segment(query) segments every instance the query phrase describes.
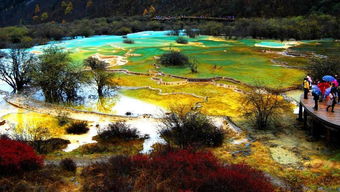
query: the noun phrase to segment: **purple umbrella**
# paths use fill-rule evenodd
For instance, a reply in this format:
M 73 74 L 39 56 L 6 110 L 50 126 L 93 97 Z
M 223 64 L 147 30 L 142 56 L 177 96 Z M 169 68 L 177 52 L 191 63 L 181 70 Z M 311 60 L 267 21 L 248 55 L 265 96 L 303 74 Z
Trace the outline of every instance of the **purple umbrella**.
M 339 86 L 339 82 L 336 80 L 332 81 L 333 84 L 334 82 L 334 84 L 337 88 Z

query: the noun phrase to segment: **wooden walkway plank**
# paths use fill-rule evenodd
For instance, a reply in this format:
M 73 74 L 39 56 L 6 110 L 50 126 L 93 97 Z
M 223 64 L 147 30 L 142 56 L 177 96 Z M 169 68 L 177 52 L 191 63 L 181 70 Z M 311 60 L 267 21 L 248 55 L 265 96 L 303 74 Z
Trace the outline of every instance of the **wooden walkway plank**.
M 327 106 L 327 102 L 325 99 L 323 102 L 319 102 L 319 106 L 317 111 L 313 109 L 315 103 L 311 94 L 309 94 L 308 97 L 308 99 L 304 99 L 304 95 L 301 95 L 300 101 L 302 106 L 306 111 L 308 114 L 309 115 L 313 116 L 318 119 L 322 122 L 328 126 L 332 127 L 332 128 L 340 130 L 340 105 L 338 104 L 335 105 L 334 112 L 335 113 L 331 112 L 331 107 L 328 112 L 326 110 Z

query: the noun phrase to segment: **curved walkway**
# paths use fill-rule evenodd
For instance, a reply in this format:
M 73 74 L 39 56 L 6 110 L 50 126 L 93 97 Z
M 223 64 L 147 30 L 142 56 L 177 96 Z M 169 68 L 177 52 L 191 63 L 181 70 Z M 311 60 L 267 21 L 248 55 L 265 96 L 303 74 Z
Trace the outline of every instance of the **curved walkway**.
M 321 104 L 319 101 L 319 108 L 317 111 L 313 109 L 314 105 L 314 101 L 312 96 L 310 94 L 308 98 L 309 99 L 304 99 L 304 97 L 302 94 L 300 100 L 301 104 L 305 110 L 309 114 L 314 117 L 321 121 L 322 123 L 334 129 L 340 130 L 340 108 L 339 104 L 336 104 L 334 110 L 334 112 L 330 112 L 331 110 L 330 108 L 328 112 L 327 113 L 326 108 L 327 108 L 326 101 L 321 102 Z

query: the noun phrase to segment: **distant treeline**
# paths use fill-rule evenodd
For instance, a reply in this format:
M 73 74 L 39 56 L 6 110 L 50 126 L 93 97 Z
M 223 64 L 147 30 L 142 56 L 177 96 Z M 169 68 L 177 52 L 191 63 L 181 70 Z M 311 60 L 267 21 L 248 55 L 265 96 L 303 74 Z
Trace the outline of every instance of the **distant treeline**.
M 32 46 L 36 44 L 42 44 L 52 40 L 60 40 L 63 38 L 73 38 L 78 36 L 82 36 L 86 37 L 94 35 L 124 35 L 130 33 L 149 30 L 171 30 L 176 31 L 183 29 L 198 29 L 197 33 L 202 35 L 224 36 L 227 38 L 242 38 L 246 37 L 259 38 L 266 38 L 284 40 L 292 39 L 301 40 L 328 38 L 340 39 L 340 18 L 328 15 L 311 15 L 309 16 L 303 16 L 284 18 L 274 18 L 270 19 L 262 18 L 241 18 L 229 23 L 219 22 L 198 21 L 194 22 L 182 21 L 176 21 L 162 22 L 153 20 L 148 17 L 120 17 L 88 19 L 77 20 L 73 22 L 65 23 L 55 23 L 53 22 L 41 24 L 24 26 L 16 26 L 0 28 L 0 48 L 10 47 L 14 44 L 23 44 L 26 46 Z M 191 34 L 195 32 L 190 30 Z
M 297 16 L 314 14 L 312 13 L 340 16 L 340 0 L 151 0 L 60 0 L 0 0 L 0 26 L 9 25 L 26 24 L 33 24 L 49 22 L 53 21 L 60 22 L 64 21 L 69 22 L 79 19 L 86 18 L 90 19 L 103 17 L 124 16 L 140 16 L 144 15 L 177 16 L 185 15 L 190 16 L 210 16 L 214 17 L 235 16 L 238 18 L 263 17 L 268 18 Z

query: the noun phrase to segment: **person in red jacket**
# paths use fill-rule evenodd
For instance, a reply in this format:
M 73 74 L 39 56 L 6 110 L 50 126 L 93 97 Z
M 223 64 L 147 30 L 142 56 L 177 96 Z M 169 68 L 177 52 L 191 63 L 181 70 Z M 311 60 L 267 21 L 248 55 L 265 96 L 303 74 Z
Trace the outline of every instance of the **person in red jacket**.
M 330 84 L 329 83 L 322 80 L 320 81 L 322 82 L 318 83 L 318 86 L 322 94 L 322 95 L 320 98 L 321 103 L 322 101 L 325 97 L 325 93 L 326 89 L 330 87 Z

